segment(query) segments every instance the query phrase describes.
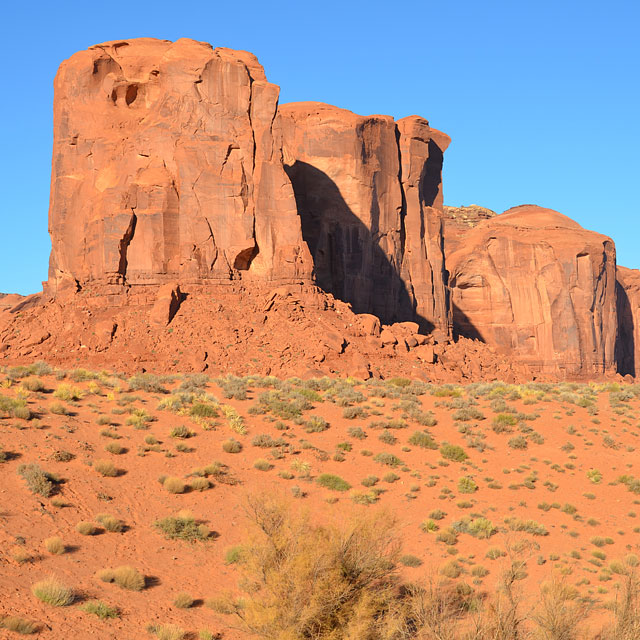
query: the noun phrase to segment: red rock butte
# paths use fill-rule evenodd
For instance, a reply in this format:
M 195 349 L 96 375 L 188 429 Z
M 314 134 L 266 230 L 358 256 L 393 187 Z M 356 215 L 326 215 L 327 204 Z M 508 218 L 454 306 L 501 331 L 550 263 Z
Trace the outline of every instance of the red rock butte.
M 421 117 L 362 116 L 317 101 L 279 105 L 279 87 L 269 82 L 255 55 L 185 39 L 174 42 L 143 38 L 95 45 L 63 62 L 55 79 L 53 156 L 49 224 L 52 245 L 49 274 L 42 294 L 26 298 L 0 297 L 0 354 L 6 361 L 43 357 L 59 361 L 84 359 L 118 368 L 192 369 L 213 371 L 376 375 L 405 374 L 431 379 L 558 377 L 593 377 L 638 373 L 640 282 L 638 272 L 616 267 L 614 242 L 553 210 L 531 205 L 517 206 L 499 215 L 482 207 L 443 207 L 442 166 L 450 139 Z

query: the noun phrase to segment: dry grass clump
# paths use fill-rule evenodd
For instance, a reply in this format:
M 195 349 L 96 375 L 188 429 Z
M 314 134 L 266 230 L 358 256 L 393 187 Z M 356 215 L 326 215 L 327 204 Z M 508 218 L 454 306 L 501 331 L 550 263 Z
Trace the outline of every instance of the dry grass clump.
M 211 485 L 210 481 L 205 477 L 195 477 L 190 482 L 190 486 L 192 490 L 199 491 L 203 491 L 209 489 Z
M 74 594 L 72 589 L 52 575 L 36 583 L 32 587 L 32 593 L 41 601 L 52 606 L 60 607 L 70 605 L 74 599 Z
M 181 494 L 185 492 L 186 488 L 186 483 L 182 479 L 175 477 L 165 477 L 162 483 L 164 489 L 173 494 Z
M 38 630 L 38 625 L 32 621 L 16 616 L 0 616 L 0 629 L 4 629 L 23 635 L 30 635 L 36 633 Z
M 164 534 L 167 539 L 171 539 L 184 540 L 189 542 L 202 541 L 208 539 L 211 533 L 208 527 L 203 524 L 198 524 L 192 514 L 187 511 L 182 511 L 177 514 L 154 522 L 154 527 Z
M 99 571 L 96 575 L 102 582 L 114 583 L 123 589 L 135 591 L 141 591 L 145 586 L 145 578 L 138 570 L 133 567 L 128 565 L 124 565 L 113 569 L 106 569 Z
M 177 595 L 174 600 L 174 606 L 178 608 L 185 609 L 189 608 L 193 606 L 194 600 L 192 596 L 186 592 L 182 592 Z
M 226 439 L 222 444 L 223 450 L 227 453 L 239 453 L 242 449 L 242 444 L 238 441 L 234 439 Z
M 119 610 L 115 607 L 110 606 L 99 600 L 91 600 L 80 606 L 79 608 L 86 613 L 95 615 L 102 620 L 119 617 Z
M 54 483 L 59 481 L 58 477 L 41 469 L 38 464 L 23 464 L 18 467 L 18 474 L 24 478 L 30 491 L 35 494 L 45 497 L 49 497 L 54 493 L 55 487 Z
M 109 442 L 105 447 L 106 451 L 115 455 L 120 455 L 126 452 L 127 450 L 125 447 L 116 442 Z
M 65 545 L 62 539 L 56 536 L 57 537 L 51 537 L 44 540 L 44 545 L 47 551 L 54 555 L 60 555 L 64 553 L 66 549 Z
M 115 517 L 109 514 L 98 514 L 95 519 L 103 526 L 106 531 L 121 533 L 124 529 L 124 525 L 122 521 Z
M 164 624 L 152 623 L 147 626 L 147 631 L 156 636 L 160 640 L 183 640 L 185 637 L 185 631 L 176 625 L 170 624 Z
M 86 535 L 88 536 L 97 534 L 98 529 L 94 523 L 89 521 L 80 521 L 76 526 L 76 531 L 82 535 Z
M 67 383 L 61 383 L 54 392 L 53 396 L 58 399 L 66 402 L 79 400 L 83 397 L 83 393 L 81 389 L 72 386 Z
M 115 465 L 109 460 L 101 459 L 97 460 L 93 463 L 93 467 L 96 472 L 105 477 L 114 477 L 118 476 L 119 472 Z

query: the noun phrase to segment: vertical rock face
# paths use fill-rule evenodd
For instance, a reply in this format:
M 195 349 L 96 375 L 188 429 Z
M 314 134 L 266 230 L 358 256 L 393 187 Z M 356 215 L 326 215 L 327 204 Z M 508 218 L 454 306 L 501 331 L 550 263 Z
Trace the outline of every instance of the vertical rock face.
M 286 169 L 294 189 L 303 232 L 314 260 L 314 273 L 319 286 L 351 304 L 357 313 L 372 313 L 387 323 L 415 319 L 425 329 L 448 329 L 449 323 L 441 242 L 441 181 L 442 155 L 449 141 L 447 136 L 431 129 L 424 119 L 413 117 L 396 122 L 389 116 L 360 116 L 334 106 L 309 102 L 282 105 L 279 110 L 282 118 L 284 154 Z
M 244 277 L 279 281 L 311 277 L 310 255 L 301 235 L 294 195 L 282 164 L 280 123 L 277 115 L 278 87 L 267 82 L 262 68 L 251 53 L 218 48 L 188 39 L 171 42 L 145 38 L 97 45 L 76 54 L 62 64 L 55 79 L 53 167 L 49 219 L 52 247 L 48 287 L 53 293 L 64 284 L 156 283 L 177 279 L 196 282 Z
M 608 237 L 585 230 L 567 217 L 552 210 L 526 205 L 479 223 L 462 238 L 458 250 L 447 256 L 453 309 L 454 329 L 457 334 L 481 339 L 516 357 L 534 370 L 563 375 L 586 375 L 613 372 L 615 368 L 616 316 L 616 272 L 614 243 Z
M 618 366 L 618 372 L 624 375 L 640 376 L 640 270 L 617 267 L 617 294 L 618 338 L 616 346 L 616 355 Z

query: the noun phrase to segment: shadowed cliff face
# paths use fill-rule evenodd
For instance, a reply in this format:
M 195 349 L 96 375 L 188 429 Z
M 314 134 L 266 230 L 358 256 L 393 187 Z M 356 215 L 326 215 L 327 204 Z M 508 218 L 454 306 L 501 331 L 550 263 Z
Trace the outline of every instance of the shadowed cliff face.
M 388 324 L 400 321 L 417 321 L 425 332 L 437 328 L 447 332 L 449 325 L 441 231 L 441 178 L 443 153 L 449 138 L 430 129 L 426 121 L 415 117 L 397 123 L 387 116 L 362 117 L 341 109 L 317 103 L 301 103 L 280 106 L 286 169 L 293 186 L 304 237 L 313 255 L 315 280 L 326 291 L 351 304 L 357 313 L 372 313 Z
M 619 374 L 628 375 L 636 376 L 640 375 L 640 271 L 618 266 L 617 275 L 617 301 L 618 333 L 616 345 L 616 358 Z
M 610 238 L 583 229 L 565 216 L 540 207 L 524 206 L 480 223 L 458 239 L 458 250 L 447 256 L 452 296 L 455 335 L 481 339 L 507 353 L 513 353 L 535 370 L 563 375 L 596 375 L 615 370 L 616 313 L 615 248 Z

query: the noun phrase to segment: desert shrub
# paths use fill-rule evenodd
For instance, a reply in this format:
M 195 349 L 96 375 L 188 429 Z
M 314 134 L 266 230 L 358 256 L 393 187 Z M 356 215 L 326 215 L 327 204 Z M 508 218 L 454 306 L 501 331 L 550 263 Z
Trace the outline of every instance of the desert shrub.
M 366 439 L 367 435 L 361 427 L 349 427 L 347 431 L 348 435 L 353 438 L 361 440 Z
M 387 483 L 393 483 L 399 480 L 400 476 L 392 472 L 389 472 L 382 477 L 382 480 Z
M 111 442 L 106 445 L 105 448 L 106 451 L 115 455 L 120 455 L 126 452 L 128 450 L 117 442 Z
M 329 425 L 327 421 L 323 418 L 319 416 L 310 416 L 304 423 L 304 429 L 307 433 L 311 433 L 322 432 L 328 429 Z
M 411 554 L 406 554 L 401 556 L 398 560 L 401 565 L 408 567 L 417 567 L 423 564 L 422 560 L 416 556 Z
M 124 531 L 124 523 L 117 518 L 109 514 L 98 514 L 96 517 L 96 521 L 100 523 L 104 528 L 105 530 L 110 532 L 119 533 Z
M 462 407 L 453 413 L 452 418 L 455 421 L 463 421 L 465 422 L 475 420 L 484 420 L 485 418 L 484 414 L 478 409 L 474 407 Z
M 68 415 L 68 410 L 65 405 L 59 402 L 55 402 L 57 403 L 52 403 L 49 407 L 50 412 L 56 415 Z
M 528 448 L 528 441 L 523 435 L 519 435 L 509 439 L 507 443 L 509 447 L 514 449 L 523 450 Z
M 182 592 L 177 595 L 174 600 L 174 606 L 181 609 L 186 609 L 192 607 L 194 603 L 194 599 L 191 595 L 185 592 Z
M 56 476 L 43 470 L 37 464 L 31 463 L 18 466 L 18 474 L 23 477 L 30 491 L 35 494 L 45 497 L 49 497 L 55 492 L 55 484 L 58 480 Z
M 498 531 L 491 521 L 483 517 L 471 518 L 473 517 L 465 517 L 451 525 L 454 531 L 461 533 L 466 533 L 479 539 L 488 539 Z
M 60 555 L 64 553 L 66 549 L 65 545 L 63 541 L 60 537 L 54 536 L 56 537 L 51 537 L 44 540 L 44 546 L 48 552 L 54 555 Z
M 524 520 L 514 517 L 505 518 L 505 524 L 513 531 L 517 531 L 529 533 L 535 536 L 545 536 L 549 534 L 545 526 L 533 520 Z
M 222 446 L 223 450 L 227 453 L 239 453 L 242 449 L 242 444 L 238 441 L 232 438 L 223 441 Z
M 566 640 L 577 640 L 584 637 L 582 627 L 589 610 L 589 605 L 581 598 L 576 588 L 559 579 L 555 579 L 542 585 L 537 606 L 533 611 L 532 619 L 539 631 L 542 638 Z
M 602 474 L 599 470 L 595 469 L 590 469 L 586 474 L 591 483 L 598 484 L 601 482 L 602 478 Z
M 76 531 L 82 535 L 95 535 L 98 530 L 96 526 L 93 522 L 85 521 L 80 521 L 76 526 Z
M 147 627 L 147 631 L 156 636 L 160 640 L 183 640 L 185 637 L 185 631 L 176 625 L 172 624 L 168 624 L 150 623 Z
M 332 490 L 341 492 L 348 491 L 351 487 L 351 485 L 339 476 L 327 473 L 322 473 L 316 480 L 317 484 L 321 486 Z
M 189 484 L 192 490 L 199 491 L 205 491 L 211 487 L 211 483 L 207 478 L 203 477 L 196 477 L 191 480 Z
M 443 511 L 439 509 L 438 509 L 431 511 L 428 515 L 428 517 L 434 520 L 441 520 L 445 518 L 447 514 Z
M 115 466 L 110 460 L 101 459 L 94 461 L 93 466 L 94 470 L 101 475 L 107 477 L 116 477 L 119 473 L 117 468 Z
M 38 630 L 38 625 L 32 621 L 16 616 L 0 616 L 0 629 L 4 629 L 23 635 L 30 635 L 36 633 Z
M 115 607 L 110 606 L 99 600 L 90 600 L 79 607 L 83 612 L 95 615 L 102 620 L 120 617 L 119 610 Z
M 500 413 L 494 417 L 492 421 L 492 426 L 493 430 L 497 433 L 501 433 L 511 431 L 518 421 L 514 415 L 507 413 Z
M 392 445 L 396 443 L 397 439 L 389 430 L 385 429 L 378 437 L 379 440 L 385 444 Z
M 222 388 L 223 397 L 228 399 L 247 400 L 247 393 L 248 389 L 246 380 L 229 374 L 227 377 L 214 380 Z
M 189 415 L 196 418 L 214 418 L 219 417 L 219 409 L 214 405 L 206 402 L 200 401 L 198 402 L 194 402 L 192 406 L 189 409 Z
M 169 436 L 173 438 L 183 439 L 190 438 L 193 434 L 186 426 L 182 425 L 174 427 L 170 430 Z
M 163 385 L 170 380 L 167 378 L 148 373 L 136 374 L 128 380 L 129 388 L 130 391 L 143 391 L 153 393 L 158 393 L 165 394 L 169 392 Z
M 420 528 L 423 532 L 428 533 L 432 533 L 439 530 L 439 527 L 435 520 L 431 519 L 427 519 L 420 524 Z
M 444 443 L 440 448 L 440 452 L 441 456 L 445 459 L 450 460 L 457 462 L 463 462 L 469 457 L 461 446 Z
M 460 564 L 456 560 L 451 560 L 443 565 L 440 569 L 440 573 L 444 576 L 448 578 L 453 579 L 458 578 L 462 574 L 463 570 Z
M 431 436 L 431 435 L 423 431 L 415 431 L 410 437 L 408 441 L 410 445 L 417 446 L 427 449 L 434 450 L 438 448 L 438 446 Z
M 458 541 L 457 533 L 453 528 L 448 528 L 438 533 L 436 537 L 436 541 L 441 542 L 449 546 L 455 545 Z
M 242 552 L 243 548 L 240 544 L 230 548 L 225 552 L 225 564 L 229 565 L 231 564 L 235 564 L 239 562 L 242 556 Z
M 58 399 L 67 402 L 80 400 L 83 396 L 82 390 L 76 387 L 74 387 L 66 383 L 64 383 L 59 385 L 55 391 L 54 390 L 53 396 Z
M 264 638 L 313 638 L 390 640 L 394 638 L 416 638 L 427 629 L 420 612 L 425 612 L 428 599 L 424 590 L 402 584 L 396 567 L 400 560 L 395 521 L 386 513 L 359 514 L 359 518 L 340 526 L 312 524 L 308 517 L 293 511 L 289 506 L 268 496 L 250 499 L 248 510 L 255 534 L 246 546 L 238 566 L 242 576 L 240 586 L 246 591 L 241 600 L 220 599 L 212 603 L 216 611 L 232 615 L 248 633 Z M 399 629 L 408 630 L 400 636 Z
M 202 541 L 209 538 L 210 532 L 208 528 L 202 524 L 198 524 L 193 516 L 189 513 L 181 512 L 176 515 L 159 520 L 154 523 L 154 527 L 159 531 L 164 534 L 166 538 L 191 542 Z
M 348 406 L 343 409 L 343 417 L 347 419 L 365 418 L 367 415 L 366 411 L 362 407 L 354 406 Z
M 478 486 L 473 479 L 467 476 L 462 476 L 464 477 L 459 478 L 457 485 L 458 491 L 463 494 L 469 494 L 473 493 L 478 490 Z
M 173 477 L 168 477 L 164 479 L 163 484 L 164 489 L 173 494 L 181 494 L 185 492 L 186 488 L 186 484 L 181 478 Z
M 131 566 L 127 565 L 123 565 L 115 568 L 102 570 L 98 572 L 97 576 L 102 582 L 114 583 L 118 586 L 123 589 L 135 591 L 141 591 L 145 586 L 145 578 L 138 570 Z
M 268 460 L 264 459 L 260 458 L 262 459 L 257 459 L 254 463 L 254 468 L 261 471 L 269 471 L 273 466 Z
M 74 594 L 72 589 L 52 575 L 36 583 L 32 587 L 32 593 L 41 601 L 52 606 L 60 607 L 70 605 L 74 599 Z
M 361 482 L 362 486 L 369 487 L 373 486 L 378 483 L 379 479 L 377 476 L 373 475 L 369 475 L 364 478 Z
M 404 463 L 398 457 L 393 454 L 386 452 L 382 452 L 375 455 L 373 459 L 377 462 L 388 466 L 395 467 L 402 465 Z
M 69 462 L 75 458 L 74 454 L 67 451 L 61 450 L 56 450 L 51 456 L 51 460 L 58 462 Z

